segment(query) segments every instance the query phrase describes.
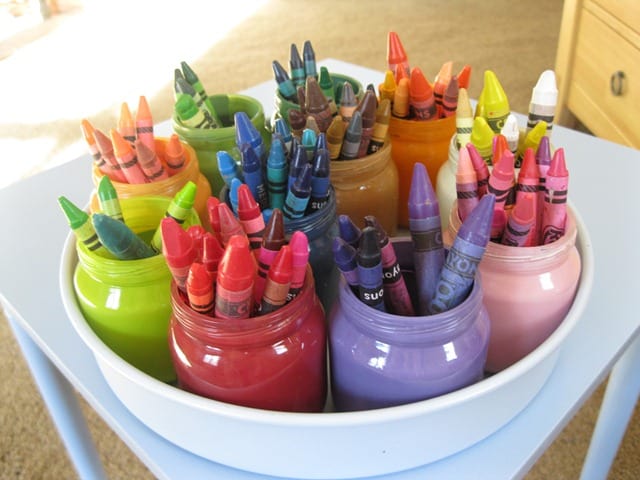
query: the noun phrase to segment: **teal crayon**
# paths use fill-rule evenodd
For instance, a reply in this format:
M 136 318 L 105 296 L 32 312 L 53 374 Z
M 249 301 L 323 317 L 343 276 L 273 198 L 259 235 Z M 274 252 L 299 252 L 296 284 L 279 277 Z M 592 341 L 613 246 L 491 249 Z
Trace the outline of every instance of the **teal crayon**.
M 296 87 L 287 72 L 281 64 L 276 60 L 272 60 L 272 68 L 277 85 L 278 90 L 285 99 L 296 102 L 296 94 L 297 92 Z
M 117 258 L 121 260 L 131 260 L 147 258 L 156 255 L 157 252 L 147 244 L 132 230 L 127 225 L 104 214 L 95 212 L 92 216 L 92 222 L 100 241 L 107 250 Z
M 119 221 L 124 222 L 122 211 L 116 190 L 108 176 L 103 176 L 98 184 L 97 195 L 102 212 L 112 218 Z

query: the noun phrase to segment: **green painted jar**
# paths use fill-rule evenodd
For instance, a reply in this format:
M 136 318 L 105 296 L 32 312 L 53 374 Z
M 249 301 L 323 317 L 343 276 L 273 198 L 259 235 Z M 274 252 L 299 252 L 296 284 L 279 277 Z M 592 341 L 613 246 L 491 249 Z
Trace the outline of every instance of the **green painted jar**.
M 174 132 L 178 135 L 180 139 L 188 144 L 195 150 L 201 172 L 209 181 L 213 196 L 218 195 L 224 183 L 218 168 L 216 155 L 217 151 L 227 151 L 238 161 L 240 161 L 240 153 L 236 144 L 234 120 L 234 114 L 241 111 L 246 113 L 253 125 L 261 135 L 265 144 L 265 152 L 269 151 L 271 135 L 265 126 L 265 118 L 263 106 L 258 100 L 245 95 L 235 94 L 217 94 L 209 97 L 214 109 L 222 123 L 222 127 L 211 129 L 201 129 L 184 126 L 174 111 L 172 124 Z
M 118 355 L 133 366 L 163 382 L 173 382 L 176 378 L 168 346 L 168 328 L 172 310 L 170 288 L 172 277 L 162 254 L 139 260 L 122 260 L 104 257 L 87 249 L 83 243 L 76 242 L 78 262 L 74 272 L 73 283 L 78 305 L 89 325 L 100 339 Z M 125 223 L 146 241 L 150 240 L 165 214 L 171 198 L 159 196 L 126 197 L 120 200 Z M 194 209 L 184 224 L 187 226 L 201 223 L 197 213 Z

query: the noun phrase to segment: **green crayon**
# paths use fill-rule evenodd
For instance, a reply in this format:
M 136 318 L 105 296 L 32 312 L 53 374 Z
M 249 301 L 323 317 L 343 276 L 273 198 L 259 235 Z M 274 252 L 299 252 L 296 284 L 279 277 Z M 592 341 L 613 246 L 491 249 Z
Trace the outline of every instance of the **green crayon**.
M 59 196 L 58 201 L 68 221 L 68 222 L 78 241 L 84 244 L 91 252 L 99 253 L 103 256 L 110 257 L 109 251 L 105 249 L 98 236 L 95 230 L 88 214 L 74 204 L 64 196 Z
M 116 257 L 121 260 L 131 260 L 147 258 L 156 255 L 156 252 L 148 245 L 134 232 L 125 223 L 115 220 L 107 215 L 100 213 L 95 213 L 91 216 L 93 225 L 98 236 L 104 247 Z
M 176 103 L 183 97 L 190 97 L 196 107 L 202 114 L 206 120 L 211 126 L 210 128 L 217 128 L 219 125 L 207 109 L 203 100 L 190 83 L 183 77 L 178 77 L 175 79 L 176 99 Z
M 181 64 L 183 75 L 186 81 L 192 86 L 203 102 L 202 106 L 207 110 L 215 122 L 219 127 L 222 123 L 213 107 L 213 106 L 209 97 L 205 90 L 203 85 L 199 78 L 190 66 L 183 60 Z
M 119 221 L 124 222 L 124 220 L 117 192 L 110 179 L 105 175 L 100 180 L 97 191 L 97 195 L 102 212 L 112 218 Z
M 178 117 L 184 126 L 194 128 L 210 129 L 215 128 L 215 126 L 210 118 L 205 115 L 204 111 L 198 108 L 193 98 L 186 94 L 180 94 L 177 99 L 175 105 L 175 110 Z
M 194 205 L 196 196 L 196 186 L 194 182 L 188 181 L 182 189 L 178 191 L 170 203 L 165 214 L 165 217 L 170 217 L 180 224 L 184 223 Z M 151 242 L 152 247 L 156 249 L 159 253 L 162 249 L 162 240 L 161 227 L 159 225 L 155 232 Z

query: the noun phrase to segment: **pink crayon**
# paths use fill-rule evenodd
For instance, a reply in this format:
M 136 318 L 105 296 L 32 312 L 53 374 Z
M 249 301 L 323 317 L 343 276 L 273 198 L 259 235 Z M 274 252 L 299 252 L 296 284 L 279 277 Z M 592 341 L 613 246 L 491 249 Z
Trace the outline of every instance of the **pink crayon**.
M 558 148 L 555 152 L 551 161 L 551 164 L 546 176 L 545 191 L 542 220 L 539 239 L 541 244 L 548 244 L 553 242 L 564 235 L 566 218 L 567 214 L 566 209 L 568 190 L 569 173 L 566 167 L 563 148 Z
M 477 183 L 478 199 L 482 198 L 488 191 L 488 182 L 490 174 L 488 167 L 486 163 L 475 146 L 470 141 L 466 146 L 471 161 L 477 176 Z
M 528 193 L 533 194 L 536 200 L 534 206 L 534 221 L 531 227 L 529 235 L 525 244 L 527 246 L 533 246 L 538 244 L 538 203 L 539 169 L 536 163 L 533 148 L 527 148 L 525 151 L 521 168 L 518 174 L 516 186 L 516 197 L 515 201 L 517 205 L 521 197 Z
M 547 171 L 549 170 L 551 161 L 551 156 L 549 139 L 547 136 L 543 136 L 536 151 L 536 164 L 538 165 L 539 173 L 538 199 L 537 216 L 537 227 L 539 230 L 542 223 L 543 208 L 545 193 L 545 187 Z
M 514 184 L 514 155 L 508 150 L 502 152 L 497 164 L 495 164 L 489 178 L 488 187 L 488 192 L 496 196 L 494 207 L 494 215 L 491 230 L 491 240 L 495 242 L 499 242 L 507 220 L 506 210 L 505 209 L 508 198 L 512 191 Z
M 460 148 L 458 163 L 456 174 L 456 186 L 458 213 L 463 222 L 470 212 L 475 208 L 479 201 L 477 175 L 469 155 L 469 151 L 465 148 Z
M 537 199 L 536 193 L 529 192 L 525 192 L 517 199 L 514 207 L 510 215 L 504 230 L 501 243 L 505 245 L 519 247 L 526 246 L 531 229 L 535 221 L 535 214 Z
M 287 302 L 291 301 L 299 294 L 303 287 L 309 258 L 309 248 L 308 237 L 301 231 L 294 231 L 289 242 L 293 258 L 292 264 L 293 274 L 287 299 Z
M 122 183 L 129 183 L 121 168 L 115 156 L 113 146 L 110 138 L 99 129 L 94 129 L 94 136 L 96 145 L 102 156 L 108 166 L 108 173 L 105 173 L 113 180 Z
M 111 129 L 110 132 L 112 142 L 114 149 L 114 154 L 129 184 L 139 184 L 148 182 L 147 178 L 142 169 L 139 163 L 135 152 L 130 143 L 115 129 Z

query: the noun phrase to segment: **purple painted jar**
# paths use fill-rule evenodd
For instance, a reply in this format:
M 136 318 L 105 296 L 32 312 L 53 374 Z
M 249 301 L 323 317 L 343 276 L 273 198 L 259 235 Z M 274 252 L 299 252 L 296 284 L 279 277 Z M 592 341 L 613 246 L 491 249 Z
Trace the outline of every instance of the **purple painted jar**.
M 337 411 L 366 410 L 394 406 L 422 400 L 457 390 L 483 379 L 490 331 L 489 317 L 482 301 L 482 291 L 480 283 L 476 281 L 467 299 L 458 306 L 440 314 L 425 316 L 402 316 L 381 312 L 362 303 L 342 278 L 337 298 L 329 317 L 331 384 L 334 404 Z M 415 299 L 415 284 L 413 274 L 412 241 L 407 238 L 394 238 L 393 244 L 409 291 Z

